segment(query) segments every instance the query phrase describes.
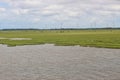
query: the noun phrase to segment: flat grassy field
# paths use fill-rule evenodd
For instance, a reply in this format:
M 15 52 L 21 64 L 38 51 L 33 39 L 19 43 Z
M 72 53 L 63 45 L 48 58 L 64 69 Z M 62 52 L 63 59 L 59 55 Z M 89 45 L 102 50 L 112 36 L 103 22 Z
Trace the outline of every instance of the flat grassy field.
M 18 30 L 14 30 L 12 31 L 0 31 L 0 44 L 7 44 L 9 46 L 27 45 L 33 45 L 49 43 L 51 44 L 67 46 L 71 45 L 75 45 L 86 46 L 94 47 L 111 48 L 116 48 L 120 49 L 120 30 L 20 30 L 22 31 Z M 31 38 L 31 40 L 10 40 L 10 38 Z

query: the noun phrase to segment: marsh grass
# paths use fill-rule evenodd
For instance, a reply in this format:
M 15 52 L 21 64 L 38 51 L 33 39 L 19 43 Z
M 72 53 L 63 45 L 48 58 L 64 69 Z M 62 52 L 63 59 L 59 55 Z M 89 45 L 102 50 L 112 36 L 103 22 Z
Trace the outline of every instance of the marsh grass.
M 9 46 L 27 45 L 35 45 L 48 43 L 57 45 L 68 46 L 75 45 L 94 47 L 111 48 L 118 48 L 119 50 L 120 46 L 120 30 L 22 30 L 16 31 L 18 30 L 14 31 L 14 30 L 12 31 L 0 31 L 0 37 L 4 38 L 6 39 L 0 39 L 0 44 L 7 44 Z M 31 40 L 9 40 L 9 38 L 31 38 Z

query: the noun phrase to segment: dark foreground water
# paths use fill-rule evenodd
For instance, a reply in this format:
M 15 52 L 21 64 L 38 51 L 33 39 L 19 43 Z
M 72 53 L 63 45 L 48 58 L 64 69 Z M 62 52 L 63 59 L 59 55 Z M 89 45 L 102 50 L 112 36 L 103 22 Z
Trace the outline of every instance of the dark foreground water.
M 112 49 L 94 48 L 90 48 L 75 46 L 56 46 L 48 44 L 44 45 L 25 46 L 9 47 L 1 45 L 0 46 L 0 80 L 120 80 L 120 49 Z

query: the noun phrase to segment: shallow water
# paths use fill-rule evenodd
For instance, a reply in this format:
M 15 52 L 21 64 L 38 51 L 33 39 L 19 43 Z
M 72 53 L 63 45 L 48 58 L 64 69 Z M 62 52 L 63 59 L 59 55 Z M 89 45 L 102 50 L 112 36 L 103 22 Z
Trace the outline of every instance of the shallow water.
M 120 80 L 120 49 L 114 49 L 94 48 L 85 47 L 73 46 L 55 46 L 51 44 L 47 44 L 43 45 L 34 45 L 22 46 L 12 47 L 8 47 L 4 45 L 0 45 L 0 80 Z

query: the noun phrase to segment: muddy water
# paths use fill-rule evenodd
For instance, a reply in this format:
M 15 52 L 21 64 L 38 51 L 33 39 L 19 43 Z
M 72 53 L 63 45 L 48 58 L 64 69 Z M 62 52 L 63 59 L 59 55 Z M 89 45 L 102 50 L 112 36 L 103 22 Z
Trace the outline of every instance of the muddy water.
M 0 45 L 0 80 L 120 80 L 120 49 L 110 49 L 94 48 L 90 48 L 75 46 L 55 46 L 50 44 L 46 44 L 46 45 L 25 46 L 9 47 L 2 45 Z

